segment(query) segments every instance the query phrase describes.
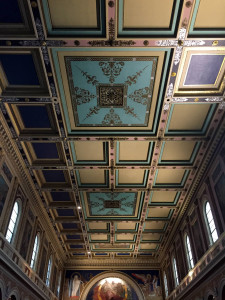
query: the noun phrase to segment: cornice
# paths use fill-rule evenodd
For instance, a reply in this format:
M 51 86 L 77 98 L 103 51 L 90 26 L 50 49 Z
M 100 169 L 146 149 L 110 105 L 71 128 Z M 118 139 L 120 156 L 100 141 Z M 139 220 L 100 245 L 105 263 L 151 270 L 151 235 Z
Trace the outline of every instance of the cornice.
M 213 137 L 209 137 L 209 141 L 205 143 L 207 148 L 208 148 L 203 161 L 197 172 L 195 179 L 189 190 L 188 195 L 184 202 L 181 210 L 172 229 L 164 247 L 164 251 L 162 252 L 161 253 L 159 257 L 161 262 L 163 263 L 163 258 L 171 246 L 172 242 L 173 241 L 175 236 L 180 229 L 180 226 L 184 215 L 188 213 L 187 209 L 191 204 L 194 200 L 194 197 L 197 192 L 198 194 L 198 189 L 202 187 L 199 185 L 201 185 L 205 179 L 206 176 L 204 176 L 205 171 L 210 168 L 211 163 L 213 162 L 212 159 L 214 157 L 219 153 L 220 147 L 223 143 L 225 138 L 225 125 L 224 112 L 222 112 L 223 117 L 221 119 L 221 123 L 220 128 L 218 125 L 219 130 L 217 130 L 215 136 Z
M 53 248 L 57 253 L 58 256 L 64 263 L 66 259 L 66 255 L 63 252 L 62 248 L 58 241 L 58 237 L 53 229 L 48 217 L 47 213 L 42 206 L 40 201 L 38 192 L 36 190 L 33 182 L 30 177 L 28 170 L 23 161 L 19 151 L 16 146 L 14 141 L 8 137 L 12 136 L 9 130 L 1 113 L 0 114 L 0 140 L 1 146 L 9 159 L 14 162 L 14 170 L 24 192 L 31 202 L 32 207 L 33 207 L 35 212 L 47 235 L 48 239 L 51 243 Z
M 82 269 L 93 269 L 91 268 L 107 270 L 108 269 L 115 269 L 119 270 L 126 269 L 135 269 L 139 268 L 144 269 L 157 269 L 161 268 L 159 262 L 154 259 L 132 259 L 134 258 L 128 259 L 121 259 L 116 258 L 108 259 L 93 259 L 89 258 L 91 259 L 72 259 L 67 263 L 65 265 L 65 269 L 81 268 Z

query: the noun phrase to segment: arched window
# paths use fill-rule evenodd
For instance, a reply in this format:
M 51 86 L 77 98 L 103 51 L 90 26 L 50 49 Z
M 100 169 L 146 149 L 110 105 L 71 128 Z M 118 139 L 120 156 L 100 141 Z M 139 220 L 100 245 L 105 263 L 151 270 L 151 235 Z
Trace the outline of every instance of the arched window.
M 173 266 L 174 278 L 175 282 L 175 286 L 176 288 L 179 284 L 178 274 L 176 260 L 174 256 L 173 258 Z
M 208 201 L 205 204 L 204 208 L 204 212 L 206 221 L 207 228 L 210 241 L 211 245 L 212 244 L 218 239 L 218 236 L 214 220 L 211 209 L 211 207 Z
M 49 259 L 48 264 L 48 266 L 46 278 L 46 284 L 49 288 L 50 282 L 51 271 L 52 265 L 52 255 Z
M 185 238 L 186 253 L 187 255 L 188 265 L 189 269 L 192 269 L 194 266 L 194 264 L 192 252 L 190 242 L 189 236 L 186 233 Z
M 61 271 L 60 271 L 58 280 L 57 291 L 57 296 L 59 297 L 60 292 L 61 280 Z
M 164 282 L 165 292 L 165 296 L 168 297 L 168 287 L 166 274 L 164 271 Z
M 17 227 L 19 218 L 19 204 L 17 200 L 14 204 L 10 218 L 9 224 L 7 229 L 6 236 L 7 241 L 10 243 L 13 241 L 13 236 L 14 238 Z
M 38 255 L 39 248 L 40 238 L 39 233 L 38 233 L 35 238 L 33 249 L 32 254 L 30 266 L 33 269 L 35 269 Z

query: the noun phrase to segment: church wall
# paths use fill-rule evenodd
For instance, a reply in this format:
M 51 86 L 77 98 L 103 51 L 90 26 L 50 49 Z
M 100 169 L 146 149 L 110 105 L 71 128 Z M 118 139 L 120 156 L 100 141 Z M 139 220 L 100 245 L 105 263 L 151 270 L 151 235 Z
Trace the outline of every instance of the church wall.
M 223 143 L 217 151 L 210 163 L 210 165 L 191 200 L 189 206 L 180 223 L 178 229 L 173 237 L 167 252 L 162 261 L 162 273 L 165 273 L 167 278 L 169 299 L 208 299 L 208 293 L 210 288 L 213 293 L 214 299 L 223 299 L 218 295 L 221 288 L 221 282 L 225 282 L 225 229 L 225 144 Z M 204 204 L 209 201 L 214 219 L 218 235 L 218 239 L 214 244 L 210 240 L 204 213 Z M 188 265 L 187 254 L 185 242 L 185 234 L 189 236 L 194 264 L 194 268 L 191 269 Z M 175 284 L 174 273 L 172 261 L 174 256 L 177 264 L 179 284 L 176 288 Z M 201 275 L 206 277 L 199 282 L 197 278 Z M 191 292 L 184 292 L 189 290 L 191 285 Z
M 32 201 L 26 193 L 21 185 L 13 166 L 7 157 L 5 153 L 1 152 L 0 157 L 0 252 L 0 264 L 1 266 L 5 254 L 17 263 L 22 271 L 37 285 L 46 292 L 49 289 L 45 285 L 49 257 L 52 256 L 52 267 L 49 287 L 56 296 L 59 279 L 59 277 L 63 270 L 63 264 L 62 260 L 57 253 L 49 239 L 48 232 L 44 227 L 33 206 Z M 23 283 L 19 283 L 18 277 L 14 282 L 13 276 L 18 276 L 18 274 L 11 273 L 12 279 L 8 279 L 7 274 L 2 268 L 0 272 L 0 285 L 4 286 L 5 293 L 2 286 L 1 291 L 3 299 L 9 299 L 3 296 L 10 293 L 10 288 L 7 283 L 11 281 L 10 285 L 15 284 L 17 287 L 19 293 L 25 295 Z M 5 238 L 10 218 L 15 201 L 19 202 L 19 219 L 16 225 L 16 232 L 10 244 Z M 30 265 L 35 238 L 38 233 L 40 238 L 37 260 L 35 267 L 35 271 L 29 267 Z M 15 271 L 15 266 L 12 261 L 12 265 L 7 267 L 10 272 L 10 268 Z M 40 295 L 37 297 L 29 297 L 28 299 L 40 299 Z M 47 297 L 46 299 L 52 299 L 53 295 L 50 291 L 51 296 Z M 18 297 L 15 299 L 26 299 Z

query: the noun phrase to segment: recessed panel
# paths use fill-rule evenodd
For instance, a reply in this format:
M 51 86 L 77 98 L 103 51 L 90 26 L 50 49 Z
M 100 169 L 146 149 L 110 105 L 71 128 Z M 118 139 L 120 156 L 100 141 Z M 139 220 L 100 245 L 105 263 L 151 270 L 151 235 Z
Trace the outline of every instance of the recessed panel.
M 174 162 L 174 163 L 178 162 L 182 163 L 193 162 L 197 152 L 197 143 L 193 141 L 165 141 L 167 142 L 163 142 L 163 145 L 161 150 L 160 159 L 160 164 L 168 164 Z
M 38 86 L 39 82 L 34 63 L 33 58 L 31 54 L 22 54 L 4 53 L 0 53 L 0 60 L 1 66 L 3 69 L 5 73 L 7 81 L 8 81 L 9 85 L 34 85 Z
M 190 27 L 189 32 L 190 35 L 203 35 L 210 36 L 214 35 L 219 36 L 224 35 L 225 31 L 225 19 L 224 17 L 225 5 L 224 1 L 218 0 L 216 0 L 212 2 L 209 0 L 198 0 L 195 2 L 195 6 L 194 8 Z
M 59 48 L 53 50 L 53 58 L 56 66 L 56 70 L 64 111 L 69 133 L 74 134 L 85 132 L 102 131 L 109 131 L 110 135 L 120 130 L 124 130 L 127 132 L 134 130 L 146 130 L 153 131 L 157 128 L 154 120 L 158 118 L 160 112 L 157 108 L 160 104 L 162 97 L 162 92 L 159 91 L 159 87 L 164 85 L 166 73 L 162 73 L 163 63 L 166 70 L 169 60 L 166 49 L 159 51 L 144 49 L 140 52 L 135 47 L 134 51 L 127 51 L 99 48 L 95 51 L 79 48 L 68 51 L 68 49 Z
M 57 0 L 48 0 L 49 7 L 51 18 L 53 28 L 69 28 L 67 29 L 75 28 L 97 28 L 98 23 L 97 20 L 97 5 L 96 0 L 63 0 L 65 1 Z
M 157 172 L 156 176 L 155 181 L 154 180 L 155 185 L 182 185 L 182 183 L 184 183 L 186 173 L 185 170 L 181 169 L 158 169 Z
M 154 243 L 148 243 L 146 244 L 141 244 L 140 246 L 140 250 L 153 250 L 153 251 L 157 249 L 158 245 Z
M 82 169 L 78 171 L 77 170 L 77 174 L 79 178 L 79 180 L 81 185 L 84 184 L 104 184 L 105 182 L 105 174 L 104 170 L 94 169 Z
M 176 132 L 204 132 L 205 127 L 203 126 L 205 125 L 207 129 L 207 122 L 210 121 L 211 115 L 212 117 L 213 107 L 209 104 L 199 104 L 195 103 L 197 104 L 179 104 L 173 105 L 171 110 L 170 113 L 170 119 L 168 125 L 168 131 L 169 133 Z
M 105 10 L 105 1 L 101 0 L 66 0 L 62 1 L 58 0 L 43 0 L 43 7 L 45 19 L 49 35 L 52 36 L 100 36 L 104 36 L 106 27 Z
M 159 241 L 161 238 L 162 237 L 161 234 L 157 233 L 150 233 L 146 234 L 143 234 L 142 237 L 142 241 L 147 241 L 145 242 L 150 241 Z
M 221 67 L 224 60 L 224 55 L 192 55 L 190 61 L 189 66 L 184 83 L 185 86 L 194 85 L 214 85 L 215 83 Z M 210 69 L 210 72 L 207 71 Z
M 118 172 L 118 185 L 144 185 L 146 180 L 146 171 L 141 169 L 120 169 Z
M 108 164 L 108 143 L 96 141 L 74 141 L 76 142 L 71 142 L 71 148 L 74 160 L 74 163 L 79 164 L 98 164 L 102 165 L 103 164 Z
M 107 223 L 101 222 L 88 222 L 88 226 L 89 230 L 92 230 L 90 231 L 94 230 L 98 231 L 102 230 L 104 231 L 108 229 Z
M 120 229 L 121 231 L 123 230 L 127 231 L 125 230 L 136 230 L 137 226 L 137 224 L 133 222 L 119 222 L 116 224 L 116 228 L 119 232 Z
M 140 212 L 142 208 L 144 194 L 140 192 L 112 192 L 114 193 L 106 192 L 84 192 L 80 193 L 85 215 L 86 220 L 92 220 L 96 221 L 101 219 L 103 220 L 116 219 L 135 220 L 139 219 Z
M 166 223 L 162 221 L 151 221 L 147 222 L 146 220 L 144 227 L 144 231 L 159 230 L 163 230 L 165 227 Z
M 172 0 L 165 1 L 161 0 L 143 0 L 138 2 L 135 0 L 123 0 L 124 4 L 124 23 L 123 21 L 124 28 L 165 28 L 169 27 L 170 23 L 172 10 L 174 1 Z
M 177 193 L 176 191 L 155 191 L 151 193 L 150 200 L 151 204 L 164 203 L 176 203 L 176 199 Z
M 134 241 L 135 239 L 135 235 L 133 234 L 126 233 L 124 234 L 116 234 L 116 240 L 117 242 L 122 241 Z
M 180 3 L 180 1 L 176 1 L 170 0 L 166 1 L 160 0 L 144 0 L 140 1 L 130 0 L 122 0 L 117 4 L 119 4 L 118 23 L 118 32 L 119 36 L 141 36 L 145 35 L 154 36 L 158 35 L 165 36 L 173 36 L 175 32 L 176 20 Z
M 164 207 L 151 207 L 149 210 L 148 214 L 148 218 L 168 218 L 170 217 L 171 209 Z
M 108 241 L 108 235 L 106 234 L 91 234 L 90 237 L 90 241 L 100 241 L 98 242 L 103 241 Z
M 224 48 L 220 47 L 216 48 L 212 48 L 206 47 L 202 50 L 193 47 L 192 49 L 186 48 L 184 49 L 181 60 L 179 69 L 177 74 L 176 79 L 174 90 L 174 94 L 177 96 L 183 95 L 182 96 L 192 95 L 194 97 L 206 95 L 222 95 L 225 86 L 223 80 L 225 72 L 225 53 Z
M 150 163 L 151 154 L 152 150 L 153 144 L 145 141 L 123 141 L 121 142 L 117 142 L 116 159 L 117 164 L 124 164 L 122 165 L 128 164 L 126 165 L 133 164 L 138 164 L 140 165 L 145 164 L 145 165 Z

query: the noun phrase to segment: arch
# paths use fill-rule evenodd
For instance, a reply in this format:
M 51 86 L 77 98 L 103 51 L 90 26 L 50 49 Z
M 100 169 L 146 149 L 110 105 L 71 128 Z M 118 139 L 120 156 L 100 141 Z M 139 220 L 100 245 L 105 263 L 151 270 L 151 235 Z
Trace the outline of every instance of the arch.
M 21 213 L 21 203 L 20 199 L 17 199 L 14 203 L 11 213 L 7 229 L 5 237 L 8 242 L 11 243 L 12 243 L 15 237 L 16 232 L 17 230 L 20 217 Z
M 220 282 L 218 291 L 219 297 L 218 299 L 221 300 L 225 300 L 225 278 L 223 278 Z
M 189 236 L 187 233 L 185 233 L 184 238 L 185 242 L 184 240 L 185 244 L 186 254 L 188 264 L 188 268 L 189 270 L 193 268 L 194 267 L 194 263 L 192 249 Z
M 173 267 L 173 271 L 174 277 L 175 286 L 176 288 L 179 284 L 179 280 L 178 276 L 177 265 L 175 257 L 173 255 L 172 263 Z
M 168 286 L 166 273 L 164 270 L 164 277 L 163 275 L 164 282 L 165 296 L 167 299 L 168 295 Z
M 101 290 L 101 282 L 102 280 L 106 280 L 110 278 L 117 279 L 118 281 L 121 280 L 128 286 L 132 288 L 136 294 L 138 298 L 136 299 L 140 300 L 144 300 L 145 299 L 143 293 L 141 289 L 135 281 L 129 276 L 121 272 L 113 272 L 107 271 L 97 275 L 88 282 L 83 291 L 81 294 L 81 300 L 85 300 L 92 289 L 96 284 L 98 288 L 98 281 Z M 100 296 L 99 300 L 101 298 Z
M 216 299 L 217 295 L 214 293 L 216 292 L 211 289 L 208 289 L 205 294 L 204 296 L 204 300 L 212 300 Z
M 218 235 L 214 219 L 210 203 L 209 202 L 206 198 L 203 204 L 203 212 L 205 220 L 207 230 L 208 234 L 209 242 L 210 240 L 210 245 L 211 245 L 216 242 L 217 238 L 218 240 Z
M 0 290 L 1 292 L 0 297 L 1 295 L 0 300 L 3 300 L 3 295 L 5 295 L 6 291 L 6 287 L 5 283 L 1 278 L 0 281 Z
M 52 255 L 51 255 L 48 262 L 48 265 L 46 277 L 46 284 L 49 288 L 50 284 L 51 271 L 52 267 Z
M 20 299 L 20 295 L 19 291 L 17 287 L 16 287 L 12 289 L 10 293 L 9 299 L 14 300 L 19 300 Z
M 60 294 L 61 283 L 62 271 L 60 271 L 58 277 L 57 293 L 58 298 Z
M 40 238 L 40 233 L 37 233 L 35 237 L 33 248 L 32 254 L 31 258 L 30 267 L 35 270 L 37 262 L 38 252 L 39 252 Z

